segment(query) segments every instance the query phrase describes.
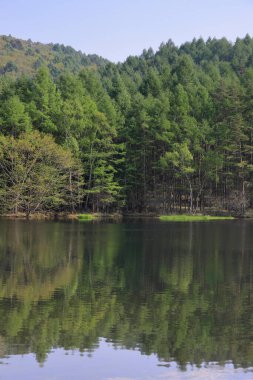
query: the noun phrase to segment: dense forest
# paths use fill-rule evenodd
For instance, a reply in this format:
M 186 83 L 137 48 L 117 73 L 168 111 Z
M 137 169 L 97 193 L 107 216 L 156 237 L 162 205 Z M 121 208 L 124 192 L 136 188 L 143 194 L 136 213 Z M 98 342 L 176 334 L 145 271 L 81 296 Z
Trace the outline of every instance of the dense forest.
M 48 51 L 58 52 L 53 59 L 58 60 L 57 70 L 52 69 L 52 60 L 42 59 L 41 65 L 33 66 L 33 71 L 19 69 L 14 57 L 20 57 L 20 51 L 26 48 L 27 68 L 30 57 L 26 43 L 16 46 L 18 40 L 8 37 L 1 37 L 5 44 L 0 52 L 0 67 L 5 67 L 0 78 L 0 203 L 2 212 L 24 212 L 28 215 L 37 211 L 74 211 L 81 210 L 107 212 L 113 211 L 166 213 L 180 211 L 226 210 L 231 213 L 243 214 L 253 204 L 253 40 L 249 35 L 232 43 L 225 39 L 194 40 L 178 47 L 171 41 L 162 43 L 158 51 L 144 50 L 140 57 L 131 56 L 123 63 L 114 64 L 94 56 L 84 56 L 69 49 L 71 59 L 66 56 L 68 49 L 61 45 L 52 45 Z M 6 63 L 7 49 L 12 59 Z M 72 60 L 69 66 L 63 62 Z M 40 56 L 40 49 L 35 53 Z

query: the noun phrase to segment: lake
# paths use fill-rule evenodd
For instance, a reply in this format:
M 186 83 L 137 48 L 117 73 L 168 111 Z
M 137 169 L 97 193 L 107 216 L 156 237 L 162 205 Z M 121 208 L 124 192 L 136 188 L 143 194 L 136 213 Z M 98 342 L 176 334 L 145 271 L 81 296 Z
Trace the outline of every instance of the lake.
M 10 220 L 1 219 L 0 227 L 0 379 L 7 380 L 84 380 L 219 379 L 253 379 L 253 221 L 227 221 L 180 223 L 170 223 L 157 220 L 128 220 L 121 222 L 57 222 Z

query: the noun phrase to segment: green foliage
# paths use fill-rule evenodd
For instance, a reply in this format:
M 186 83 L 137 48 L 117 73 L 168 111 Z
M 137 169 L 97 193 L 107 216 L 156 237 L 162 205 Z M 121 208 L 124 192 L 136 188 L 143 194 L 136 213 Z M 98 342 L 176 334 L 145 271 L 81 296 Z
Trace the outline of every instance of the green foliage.
M 19 76 L 23 74 L 33 75 L 41 66 L 47 66 L 54 77 L 58 77 L 62 72 L 67 71 L 74 73 L 76 73 L 84 67 L 89 67 L 104 66 L 108 61 L 96 55 L 87 55 L 68 46 L 57 44 L 46 44 L 18 39 L 11 36 L 0 36 L 0 48 L 1 52 L 0 61 L 0 74 L 16 76 Z
M 5 134 L 17 135 L 30 129 L 31 129 L 31 120 L 28 113 L 26 112 L 24 102 L 23 104 L 17 94 L 9 97 L 3 101 L 0 107 L 0 118 L 1 132 Z
M 177 222 L 186 222 L 203 221 L 207 221 L 226 220 L 233 220 L 234 218 L 235 217 L 227 216 L 223 216 L 225 217 L 219 216 L 199 215 L 163 215 L 158 218 L 162 221 Z
M 177 47 L 170 41 L 161 45 L 156 54 L 150 49 L 138 57 L 129 57 L 124 63 L 116 65 L 105 61 L 97 62 L 96 57 L 84 56 L 70 48 L 58 44 L 45 45 L 4 37 L 0 38 L 0 49 L 4 51 L 0 58 L 5 66 L 11 59 L 5 60 L 5 54 L 11 54 L 18 69 L 17 74 L 14 70 L 0 77 L 0 130 L 3 135 L 18 137 L 21 133 L 36 130 L 53 136 L 57 144 L 64 147 L 82 162 L 84 182 L 84 196 L 80 206 L 82 211 L 105 212 L 123 209 L 129 211 L 166 213 L 175 212 L 202 212 L 205 208 L 224 209 L 242 216 L 253 201 L 253 129 L 252 125 L 253 71 L 253 40 L 248 35 L 232 44 L 225 39 L 194 40 Z M 20 67 L 20 59 L 25 57 L 27 71 Z M 21 76 L 25 71 L 33 76 Z
M 161 166 L 165 169 L 171 165 L 172 166 L 179 172 L 179 176 L 193 174 L 194 170 L 191 166 L 191 165 L 193 161 L 193 157 L 187 145 L 187 143 L 180 144 L 176 143 L 173 147 L 173 151 L 169 152 L 168 153 L 167 151 L 163 157 L 161 157 Z
M 81 221 L 90 221 L 94 219 L 94 215 L 92 214 L 78 214 L 78 219 Z
M 21 211 L 25 212 L 28 217 L 30 213 L 43 210 L 53 211 L 58 210 L 63 206 L 67 207 L 74 206 L 81 202 L 81 178 L 82 174 L 80 163 L 72 157 L 70 152 L 54 143 L 53 137 L 41 135 L 36 131 L 23 134 L 17 139 L 1 136 L 0 141 L 0 165 L 1 173 L 0 180 L 1 188 L 0 192 L 1 208 L 3 212 L 14 212 Z

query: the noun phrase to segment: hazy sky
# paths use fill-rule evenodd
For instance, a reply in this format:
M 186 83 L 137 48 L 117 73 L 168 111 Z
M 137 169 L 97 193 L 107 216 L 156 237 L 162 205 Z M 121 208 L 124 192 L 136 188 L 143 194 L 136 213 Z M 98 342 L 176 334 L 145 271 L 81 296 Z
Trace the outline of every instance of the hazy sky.
M 233 42 L 237 36 L 242 37 L 248 33 L 253 37 L 253 0 L 0 0 L 0 34 L 8 34 L 25 39 L 31 38 L 33 41 L 61 43 L 71 46 L 86 53 L 95 53 L 114 61 L 122 61 L 129 55 L 139 55 L 143 49 L 151 46 L 155 50 L 159 47 L 160 43 L 172 39 L 177 45 L 201 36 L 205 39 L 209 37 L 226 37 Z

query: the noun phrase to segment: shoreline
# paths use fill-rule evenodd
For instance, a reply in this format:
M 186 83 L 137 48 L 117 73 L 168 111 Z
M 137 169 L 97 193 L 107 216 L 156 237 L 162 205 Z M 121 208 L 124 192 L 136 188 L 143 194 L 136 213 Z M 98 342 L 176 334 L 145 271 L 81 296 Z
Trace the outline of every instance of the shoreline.
M 56 220 L 54 221 L 61 220 L 74 220 L 78 221 L 82 220 L 81 215 L 87 215 L 90 217 L 86 219 L 89 220 L 97 220 L 105 218 L 121 219 L 123 216 L 123 214 L 119 214 L 113 213 L 111 214 L 93 213 L 82 214 L 78 213 L 54 213 L 51 212 L 47 213 L 38 213 L 30 214 L 28 218 L 25 213 L 9 214 L 0 214 L 0 218 L 4 219 L 19 220 L 47 220 L 51 221 Z
M 30 214 L 28 218 L 25 213 L 19 213 L 15 214 L 11 213 L 7 214 L 1 214 L 0 218 L 4 219 L 19 220 L 46 220 L 51 221 L 56 220 L 77 221 L 90 221 L 107 219 L 120 220 L 124 218 L 127 219 L 157 219 L 164 220 L 167 218 L 175 218 L 183 216 L 196 217 L 214 217 L 228 219 L 233 217 L 235 219 L 253 219 L 253 210 L 251 209 L 243 215 L 238 215 L 230 214 L 221 210 L 213 210 L 213 212 L 199 213 L 194 214 L 186 213 L 181 214 L 179 213 L 162 214 L 152 212 L 140 213 L 87 213 L 83 214 L 79 213 L 55 213 L 51 212 L 45 213 L 38 213 Z

